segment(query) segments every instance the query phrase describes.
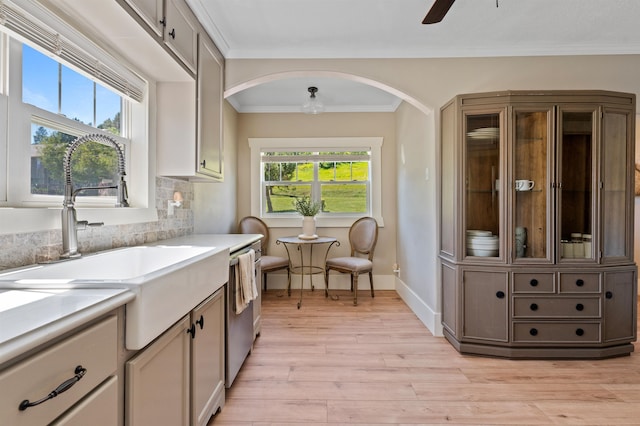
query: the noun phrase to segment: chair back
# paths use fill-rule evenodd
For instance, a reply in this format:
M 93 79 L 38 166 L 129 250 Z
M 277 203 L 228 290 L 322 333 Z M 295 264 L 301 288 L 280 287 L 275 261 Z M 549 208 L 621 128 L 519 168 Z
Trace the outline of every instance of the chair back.
M 244 234 L 262 234 L 263 236 L 261 241 L 261 245 L 262 255 L 266 255 L 269 239 L 269 231 L 267 225 L 260 219 L 256 217 L 252 216 L 247 216 L 242 219 L 239 223 L 238 228 L 238 232 Z
M 351 256 L 362 255 L 366 255 L 370 261 L 372 260 L 378 236 L 378 225 L 376 220 L 371 217 L 363 217 L 354 222 L 351 227 L 349 233 L 349 239 L 351 247 Z

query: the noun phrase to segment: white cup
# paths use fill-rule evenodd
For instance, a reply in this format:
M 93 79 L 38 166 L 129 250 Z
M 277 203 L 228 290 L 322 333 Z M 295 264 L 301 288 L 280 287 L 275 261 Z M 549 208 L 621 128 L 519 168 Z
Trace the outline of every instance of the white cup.
M 530 180 L 516 180 L 515 183 L 515 190 L 518 191 L 529 191 L 533 189 L 535 185 L 535 182 Z

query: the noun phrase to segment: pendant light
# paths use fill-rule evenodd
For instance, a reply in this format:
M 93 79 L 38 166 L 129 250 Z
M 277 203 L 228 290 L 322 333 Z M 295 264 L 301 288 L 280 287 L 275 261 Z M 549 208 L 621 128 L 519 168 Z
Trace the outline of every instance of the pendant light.
M 322 102 L 316 97 L 316 92 L 317 94 L 319 88 L 312 86 L 307 89 L 310 94 L 308 101 L 302 106 L 302 111 L 307 114 L 318 114 L 324 112 L 324 106 Z

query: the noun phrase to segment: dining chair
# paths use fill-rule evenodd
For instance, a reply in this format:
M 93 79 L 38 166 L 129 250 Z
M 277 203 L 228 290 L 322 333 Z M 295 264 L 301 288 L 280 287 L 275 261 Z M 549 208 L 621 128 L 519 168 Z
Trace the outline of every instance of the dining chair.
M 325 294 L 328 295 L 329 281 L 329 271 L 334 270 L 343 273 L 349 273 L 351 280 L 351 290 L 354 294 L 353 304 L 357 306 L 357 288 L 359 274 L 368 273 L 370 282 L 371 292 L 371 296 L 374 297 L 373 278 L 372 270 L 374 250 L 377 242 L 378 234 L 378 225 L 375 219 L 371 217 L 363 217 L 354 222 L 349 231 L 349 240 L 351 248 L 350 256 L 346 257 L 336 257 L 327 259 L 325 269 L 325 279 L 326 287 Z
M 264 290 L 267 291 L 267 274 L 279 270 L 287 270 L 287 275 L 288 285 L 287 289 L 290 293 L 291 281 L 290 268 L 288 258 L 284 257 L 267 255 L 269 239 L 269 227 L 260 219 L 253 216 L 247 216 L 240 220 L 238 227 L 238 232 L 245 234 L 262 234 L 261 247 L 261 266 L 263 286 Z

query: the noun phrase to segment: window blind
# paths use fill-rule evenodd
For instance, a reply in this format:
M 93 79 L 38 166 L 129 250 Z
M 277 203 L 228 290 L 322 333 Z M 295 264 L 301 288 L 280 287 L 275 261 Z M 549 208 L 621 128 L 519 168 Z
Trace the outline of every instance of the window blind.
M 63 62 L 84 74 L 88 77 L 109 87 L 120 94 L 134 101 L 139 102 L 143 100 L 146 86 L 146 82 L 132 71 L 124 66 L 110 55 L 37 2 L 30 0 L 12 1 L 0 0 L 0 25 L 11 34 L 29 43 L 34 44 L 57 57 Z
M 289 150 L 288 152 L 278 153 L 272 150 L 264 151 L 261 152 L 261 161 L 264 163 L 279 163 L 302 162 L 345 162 L 370 161 L 371 157 L 370 152 L 363 152 L 361 147 L 359 150 L 357 148 L 352 150 L 346 150 L 343 152 L 304 152 L 292 154 Z

